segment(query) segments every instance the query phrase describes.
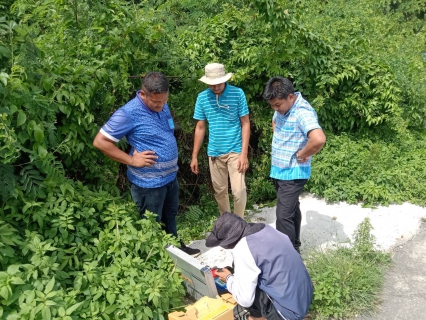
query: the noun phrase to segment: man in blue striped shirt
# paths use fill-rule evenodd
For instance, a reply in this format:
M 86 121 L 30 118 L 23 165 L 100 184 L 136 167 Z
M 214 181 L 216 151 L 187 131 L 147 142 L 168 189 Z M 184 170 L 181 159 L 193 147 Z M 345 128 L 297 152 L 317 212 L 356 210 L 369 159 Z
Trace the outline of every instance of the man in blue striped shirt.
M 318 123 L 317 114 L 310 104 L 303 98 L 300 92 L 295 92 L 292 82 L 288 78 L 274 77 L 268 81 L 263 94 L 263 98 L 268 101 L 275 113 L 272 122 L 273 133 L 271 170 L 270 175 L 274 182 L 277 193 L 276 228 L 289 237 L 294 247 L 298 251 L 301 244 L 300 239 L 301 215 L 299 197 L 311 173 L 311 164 L 312 156 L 321 150 L 327 139 Z
M 141 90 L 136 92 L 136 97 L 117 110 L 102 128 L 95 138 L 92 144 L 113 160 L 127 165 L 127 176 L 131 183 L 131 191 L 132 197 L 139 209 L 140 217 L 143 218 L 146 210 L 156 214 L 158 222 L 164 222 L 166 232 L 178 237 L 176 225 L 176 216 L 178 212 L 179 190 L 177 175 L 178 148 L 174 134 L 174 123 L 167 103 L 169 91 L 168 80 L 164 74 L 159 72 L 150 72 L 143 78 Z M 122 151 L 114 144 L 124 137 L 126 138 L 131 147 L 129 154 Z M 187 247 L 181 240 L 181 249 L 188 254 L 195 256 L 199 254 L 200 250 Z
M 205 66 L 205 75 L 199 80 L 209 85 L 209 88 L 199 94 L 195 106 L 194 119 L 198 120 L 195 130 L 194 145 L 190 167 L 193 173 L 198 174 L 198 154 L 204 138 L 207 121 L 209 126 L 209 141 L 208 146 L 209 166 L 216 199 L 220 213 L 231 212 L 228 191 L 228 173 L 230 179 L 232 192 L 234 199 L 234 212 L 243 218 L 247 199 L 245 180 L 245 172 L 249 165 L 247 156 L 250 132 L 249 112 L 245 95 L 243 90 L 227 83 L 233 73 L 226 73 L 223 64 L 213 63 Z

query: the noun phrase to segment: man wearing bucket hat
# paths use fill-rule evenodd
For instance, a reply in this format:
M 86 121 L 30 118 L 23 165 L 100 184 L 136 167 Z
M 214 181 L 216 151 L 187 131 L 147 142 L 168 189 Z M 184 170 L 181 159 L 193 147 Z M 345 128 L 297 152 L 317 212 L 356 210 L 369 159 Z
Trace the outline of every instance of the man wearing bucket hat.
M 227 81 L 232 77 L 233 73 L 226 73 L 223 65 L 218 63 L 212 63 L 205 66 L 205 75 L 199 79 L 210 87 L 199 94 L 195 106 L 194 119 L 198 120 L 195 130 L 192 158 L 190 166 L 193 173 L 199 174 L 198 154 L 205 135 L 207 121 L 209 128 L 209 140 L 208 147 L 209 167 L 213 186 L 220 213 L 231 211 L 228 192 L 228 175 L 229 175 L 234 202 L 234 212 L 243 218 L 247 199 L 245 180 L 245 172 L 249 165 L 247 157 L 250 133 L 249 112 L 245 95 L 242 89 L 228 84 Z
M 226 283 L 227 288 L 239 305 L 248 309 L 251 318 L 265 318 L 269 320 L 276 320 L 281 319 L 296 320 L 303 319 L 307 312 L 312 301 L 313 287 L 310 277 L 302 260 L 287 236 L 268 225 L 261 223 L 249 223 L 234 214 L 227 212 L 221 215 L 214 224 L 212 231 L 206 241 L 206 247 L 220 246 L 226 249 L 231 249 L 235 273 L 233 274 L 226 268 L 216 272 L 220 279 Z

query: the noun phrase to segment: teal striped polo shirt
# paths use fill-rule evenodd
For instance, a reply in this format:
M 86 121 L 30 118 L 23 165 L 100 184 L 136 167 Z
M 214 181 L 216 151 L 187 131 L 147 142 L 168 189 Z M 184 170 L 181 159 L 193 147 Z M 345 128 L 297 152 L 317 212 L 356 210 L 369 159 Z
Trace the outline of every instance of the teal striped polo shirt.
M 208 156 L 218 156 L 230 153 L 230 152 L 241 153 L 242 147 L 242 131 L 240 118 L 250 113 L 249 112 L 246 98 L 242 89 L 228 84 L 227 83 L 225 89 L 217 100 L 216 95 L 209 88 L 200 93 L 197 98 L 194 115 L 193 119 L 200 120 L 207 120 L 209 128 Z

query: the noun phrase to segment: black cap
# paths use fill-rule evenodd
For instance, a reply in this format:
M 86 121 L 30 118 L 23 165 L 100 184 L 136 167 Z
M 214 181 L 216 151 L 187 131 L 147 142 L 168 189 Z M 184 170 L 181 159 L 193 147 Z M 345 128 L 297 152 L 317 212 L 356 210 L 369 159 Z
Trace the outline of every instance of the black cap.
M 218 218 L 213 227 L 211 233 L 206 240 L 206 247 L 211 247 L 220 246 L 224 248 L 233 248 L 238 242 L 242 236 L 245 228 L 247 226 L 247 222 L 243 219 L 233 213 L 225 212 Z

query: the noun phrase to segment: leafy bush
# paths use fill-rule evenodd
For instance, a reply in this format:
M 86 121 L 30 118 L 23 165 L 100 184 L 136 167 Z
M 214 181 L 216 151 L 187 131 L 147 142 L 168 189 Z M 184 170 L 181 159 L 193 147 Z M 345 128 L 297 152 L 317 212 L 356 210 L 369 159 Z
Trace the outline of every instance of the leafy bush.
M 379 302 L 379 295 L 384 278 L 384 274 L 390 262 L 390 254 L 375 249 L 375 240 L 371 233 L 372 227 L 367 217 L 358 227 L 354 235 L 353 247 L 346 247 L 339 245 L 322 251 L 318 249 L 303 256 L 314 285 L 314 296 L 310 311 L 318 318 L 327 318 L 332 317 L 337 319 L 349 317 L 364 311 L 368 310 Z
M 392 112 L 403 113 L 404 120 L 408 122 L 408 127 L 424 130 L 426 110 L 424 103 L 426 99 L 426 64 L 424 58 L 425 44 L 424 20 L 425 4 L 422 0 L 346 1 L 335 0 L 333 1 L 297 0 L 298 10 L 303 13 L 304 21 L 308 28 L 319 30 L 328 43 L 338 43 L 337 47 L 344 51 L 344 55 L 350 59 L 330 65 L 330 74 L 338 77 L 327 77 L 331 82 L 319 80 L 320 86 L 329 87 L 334 90 L 325 96 L 323 90 L 317 92 L 319 97 L 333 103 L 336 97 L 343 105 L 333 105 L 332 109 L 337 111 L 340 107 L 344 113 L 353 114 L 342 119 L 341 114 L 336 114 L 337 118 L 345 123 L 360 119 L 359 116 L 368 115 L 366 121 L 389 120 Z M 343 72 L 335 73 L 342 64 L 346 75 L 342 79 Z M 345 86 L 351 86 L 353 90 L 346 91 Z M 371 72 L 357 72 L 363 69 Z M 341 88 L 345 94 L 340 96 Z M 336 81 L 340 83 L 339 87 L 335 85 Z M 328 109 L 326 101 L 324 107 Z M 365 107 L 360 106 L 364 103 Z
M 47 180 L 47 198 L 30 201 L 22 193 L 12 202 L 0 209 L 0 263 L 2 271 L 0 275 L 0 311 L 3 319 L 21 319 L 25 318 L 38 319 L 155 319 L 162 320 L 171 307 L 181 305 L 184 291 L 178 272 L 164 249 L 165 245 L 169 243 L 176 244 L 176 240 L 162 231 L 153 214 L 147 214 L 147 219 L 139 220 L 137 211 L 132 203 L 125 203 L 108 192 L 100 190 L 93 192 L 79 183 L 66 181 L 60 185 Z
M 350 203 L 357 203 L 361 201 L 366 205 L 400 203 L 407 200 L 422 205 L 426 204 L 424 196 L 426 191 L 424 184 L 419 183 L 426 173 L 423 160 L 426 155 L 424 136 L 396 136 L 392 139 L 386 140 L 377 136 L 369 138 L 363 135 L 349 134 L 343 134 L 338 136 L 329 136 L 326 145 L 319 155 L 314 156 L 312 174 L 307 184 L 307 189 L 329 201 L 346 201 Z

